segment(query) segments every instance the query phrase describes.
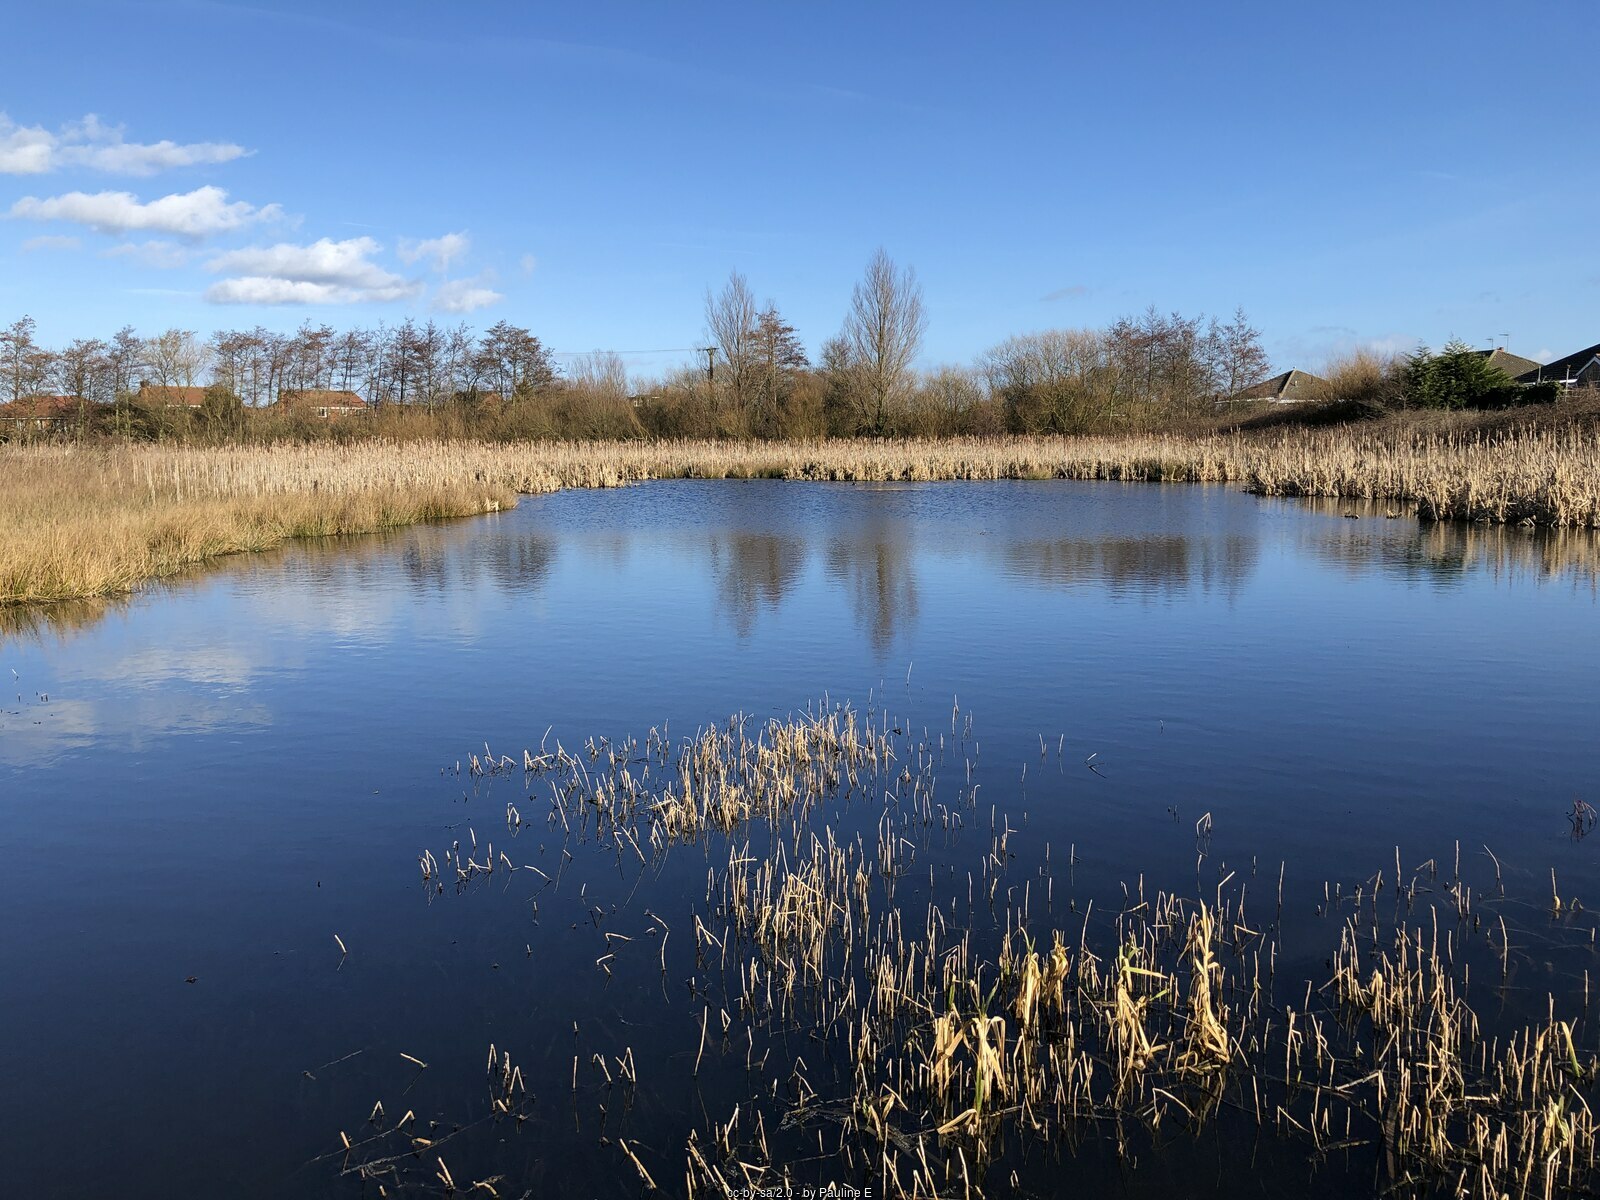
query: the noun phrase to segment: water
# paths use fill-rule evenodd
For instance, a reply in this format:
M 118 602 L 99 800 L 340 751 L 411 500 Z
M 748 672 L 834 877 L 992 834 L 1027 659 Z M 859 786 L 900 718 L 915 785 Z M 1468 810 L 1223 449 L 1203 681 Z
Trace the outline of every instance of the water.
M 238 559 L 118 604 L 5 615 L 0 648 L 0 844 L 11 896 L 0 932 L 0 1114 L 9 1191 L 54 1196 L 361 1195 L 340 1173 L 339 1130 L 359 1141 L 373 1104 L 452 1122 L 483 1117 L 486 1047 L 511 1048 L 538 1100 L 517 1132 L 479 1125 L 443 1152 L 458 1182 L 503 1173 L 500 1193 L 639 1195 L 635 1172 L 605 1136 L 635 1143 L 663 1186 L 681 1191 L 684 1138 L 736 1103 L 746 1047 L 712 1048 L 717 1067 L 689 1078 L 699 1036 L 688 928 L 720 851 L 684 850 L 643 875 L 596 846 L 578 847 L 559 888 L 539 889 L 529 874 L 431 898 L 419 882 L 417 855 L 473 836 L 507 847 L 506 800 L 538 819 L 511 846 L 514 859 L 558 872 L 562 840 L 519 779 L 475 783 L 456 769 L 468 756 L 668 727 L 675 737 L 736 712 L 780 716 L 826 696 L 950 738 L 952 705 L 973 717 L 981 786 L 971 831 L 928 853 L 943 866 L 982 858 L 991 806 L 1024 835 L 1024 857 L 1075 849 L 1081 865 L 1056 887 L 1055 906 L 1119 895 L 1122 881 L 1194 889 L 1197 819 L 1212 816 L 1206 880 L 1234 869 L 1268 895 L 1285 874 L 1287 936 L 1308 976 L 1329 950 L 1321 887 L 1431 860 L 1491 884 L 1490 846 L 1534 928 L 1554 867 L 1564 896 L 1600 897 L 1599 843 L 1572 836 L 1573 798 L 1596 799 L 1597 545 L 1591 536 L 1419 524 L 1371 509 L 1264 501 L 1219 488 L 1057 483 L 886 485 L 679 482 L 527 499 L 508 514 Z M 1176 1180 L 1222 1195 L 1269 1177 L 1314 1189 L 1299 1151 L 1271 1150 L 1251 1169 L 1205 1139 L 1125 1171 L 1096 1147 L 1044 1177 L 1156 1196 Z M 1592 955 L 1585 913 L 1520 969 L 1526 996 L 1567 988 Z M 572 1057 L 632 1046 L 641 1084 L 627 1105 L 587 1082 L 573 1100 Z M 659 977 L 644 908 L 672 923 L 670 971 Z M 607 930 L 649 941 L 606 976 Z

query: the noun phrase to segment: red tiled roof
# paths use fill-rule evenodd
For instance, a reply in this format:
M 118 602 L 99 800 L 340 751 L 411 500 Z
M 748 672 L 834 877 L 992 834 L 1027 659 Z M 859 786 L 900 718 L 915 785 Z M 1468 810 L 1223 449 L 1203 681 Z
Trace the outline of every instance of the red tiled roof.
M 0 418 L 19 420 L 63 419 L 74 415 L 82 402 L 76 397 L 61 395 L 30 395 L 19 397 L 14 401 L 0 406 Z
M 141 383 L 138 397 L 141 402 L 169 407 L 200 407 L 203 402 L 206 389 L 202 387 L 155 385 Z

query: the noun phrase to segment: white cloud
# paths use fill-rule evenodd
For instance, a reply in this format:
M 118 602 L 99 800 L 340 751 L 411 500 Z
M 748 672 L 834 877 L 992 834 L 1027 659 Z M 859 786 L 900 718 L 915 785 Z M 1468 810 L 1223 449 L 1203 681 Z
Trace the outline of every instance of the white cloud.
M 308 245 L 286 243 L 228 251 L 206 263 L 210 271 L 232 275 L 208 288 L 204 297 L 214 303 L 290 304 L 338 304 L 405 299 L 419 294 L 422 284 L 396 275 L 371 261 L 371 256 L 381 251 L 381 245 L 369 236 L 338 241 L 324 238 Z
M 193 256 L 193 250 L 176 242 L 157 239 L 153 239 L 140 243 L 121 243 L 102 252 L 103 256 L 125 258 L 147 266 L 165 269 L 172 269 L 186 265 Z
M 78 166 L 110 173 L 147 176 L 168 168 L 229 162 L 250 153 L 235 143 L 211 142 L 180 144 L 167 139 L 153 143 L 125 142 L 122 127 L 105 125 L 93 113 L 55 133 L 40 126 L 18 126 L 5 114 L 0 112 L 0 174 L 43 174 L 63 167 Z
M 0 113 L 0 174 L 39 174 L 51 170 L 55 137 L 41 127 L 21 127 L 14 124 L 4 113 Z
M 401 238 L 395 252 L 403 262 L 410 264 L 426 260 L 439 272 L 446 272 L 453 261 L 465 255 L 470 248 L 470 238 L 465 231 L 448 233 L 436 238 L 417 240 Z
M 22 241 L 20 248 L 24 253 L 52 249 L 65 250 L 76 249 L 81 246 L 81 240 L 75 236 L 65 235 L 42 235 Z
M 436 310 L 454 313 L 468 313 L 497 304 L 504 299 L 504 295 L 492 289 L 493 275 L 486 273 L 475 279 L 464 279 L 448 281 L 440 285 L 434 293 L 433 306 Z
M 520 262 L 520 267 L 522 274 L 526 277 L 533 276 L 537 267 L 537 259 L 533 254 L 529 253 L 522 256 Z
M 354 289 L 343 288 L 337 285 L 263 277 L 238 277 L 220 281 L 205 290 L 204 298 L 211 303 L 276 305 L 295 304 L 336 304 L 351 303 L 364 298 Z
M 383 248 L 374 238 L 364 236 L 340 241 L 324 238 L 308 245 L 281 243 L 271 246 L 246 248 L 222 253 L 207 263 L 210 270 L 363 287 L 383 287 L 406 282 L 369 260 Z
M 197 239 L 211 234 L 235 230 L 257 222 L 282 218 L 282 207 L 273 203 L 259 208 L 243 201 L 228 202 L 226 190 L 206 185 L 191 192 L 174 194 L 143 203 L 130 192 L 69 193 L 51 198 L 24 197 L 13 204 L 9 215 L 14 218 L 75 223 L 106 233 L 145 231 Z

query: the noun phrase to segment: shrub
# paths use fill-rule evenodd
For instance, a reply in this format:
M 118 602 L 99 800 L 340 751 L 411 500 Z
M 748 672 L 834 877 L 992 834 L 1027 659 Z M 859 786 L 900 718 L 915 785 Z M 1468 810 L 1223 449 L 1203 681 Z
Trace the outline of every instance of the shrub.
M 1401 399 L 1403 388 L 1402 376 L 1405 363 L 1395 355 L 1382 353 L 1363 347 L 1330 358 L 1322 372 L 1327 382 L 1326 398 L 1331 401 L 1343 401 L 1382 406 L 1392 405 Z
M 1451 341 L 1436 355 L 1421 347 L 1408 358 L 1403 370 L 1404 392 L 1407 403 L 1417 407 L 1451 409 L 1501 407 L 1518 402 L 1522 390 L 1504 370 L 1490 364 L 1486 356 L 1459 341 Z

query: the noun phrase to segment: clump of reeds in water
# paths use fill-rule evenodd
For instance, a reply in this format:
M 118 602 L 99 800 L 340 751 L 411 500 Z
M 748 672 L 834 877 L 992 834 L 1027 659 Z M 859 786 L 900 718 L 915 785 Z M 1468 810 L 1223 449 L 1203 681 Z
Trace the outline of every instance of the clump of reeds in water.
M 1324 971 L 1303 978 L 1283 973 L 1281 875 L 1275 911 L 1247 908 L 1247 881 L 1229 873 L 1199 897 L 1129 886 L 1114 910 L 1061 911 L 1049 866 L 1021 881 L 1009 875 L 1021 832 L 996 808 L 980 813 L 966 738 L 910 734 L 884 716 L 821 704 L 803 715 L 760 724 L 738 717 L 677 742 L 653 729 L 647 737 L 468 759 L 475 776 L 510 775 L 549 796 L 542 822 L 572 844 L 587 840 L 643 870 L 690 845 L 713 851 L 704 908 L 671 919 L 724 1006 L 694 1005 L 695 1074 L 707 1056 L 708 1030 L 744 1025 L 748 1071 L 772 1081 L 722 1124 L 689 1131 L 683 1165 L 690 1194 L 723 1195 L 793 1179 L 771 1146 L 768 1129 L 810 1138 L 845 1175 L 874 1180 L 890 1196 L 983 1195 L 991 1167 L 1033 1143 L 1067 1153 L 1087 1139 L 1108 1139 L 1129 1158 L 1167 1133 L 1244 1126 L 1300 1142 L 1316 1159 L 1366 1152 L 1389 1192 L 1484 1197 L 1584 1195 L 1597 1186 L 1596 1058 L 1565 998 L 1550 997 L 1542 1019 L 1488 1029 L 1472 1004 L 1468 939 L 1481 933 L 1482 903 L 1459 877 L 1438 891 L 1433 863 L 1403 877 L 1400 864 L 1326 900 L 1338 937 Z M 932 835 L 979 828 L 987 815 L 987 841 L 944 893 L 918 866 Z M 420 859 L 429 890 L 518 866 L 472 841 Z M 806 1029 L 810 1048 L 788 1065 L 777 1036 L 756 1061 L 756 1035 Z M 956 794 L 937 800 L 938 765 L 951 754 L 965 759 L 966 777 Z M 531 799 L 506 805 L 509 838 L 539 818 Z M 622 1142 L 642 1180 L 669 1168 Z M 898 896 L 914 879 L 924 900 L 914 910 Z M 1498 921 L 1501 972 L 1511 956 L 1503 916 Z M 1574 910 L 1554 892 L 1556 920 Z M 541 870 L 538 890 L 561 886 Z M 617 1048 L 617 1073 L 633 1069 Z

